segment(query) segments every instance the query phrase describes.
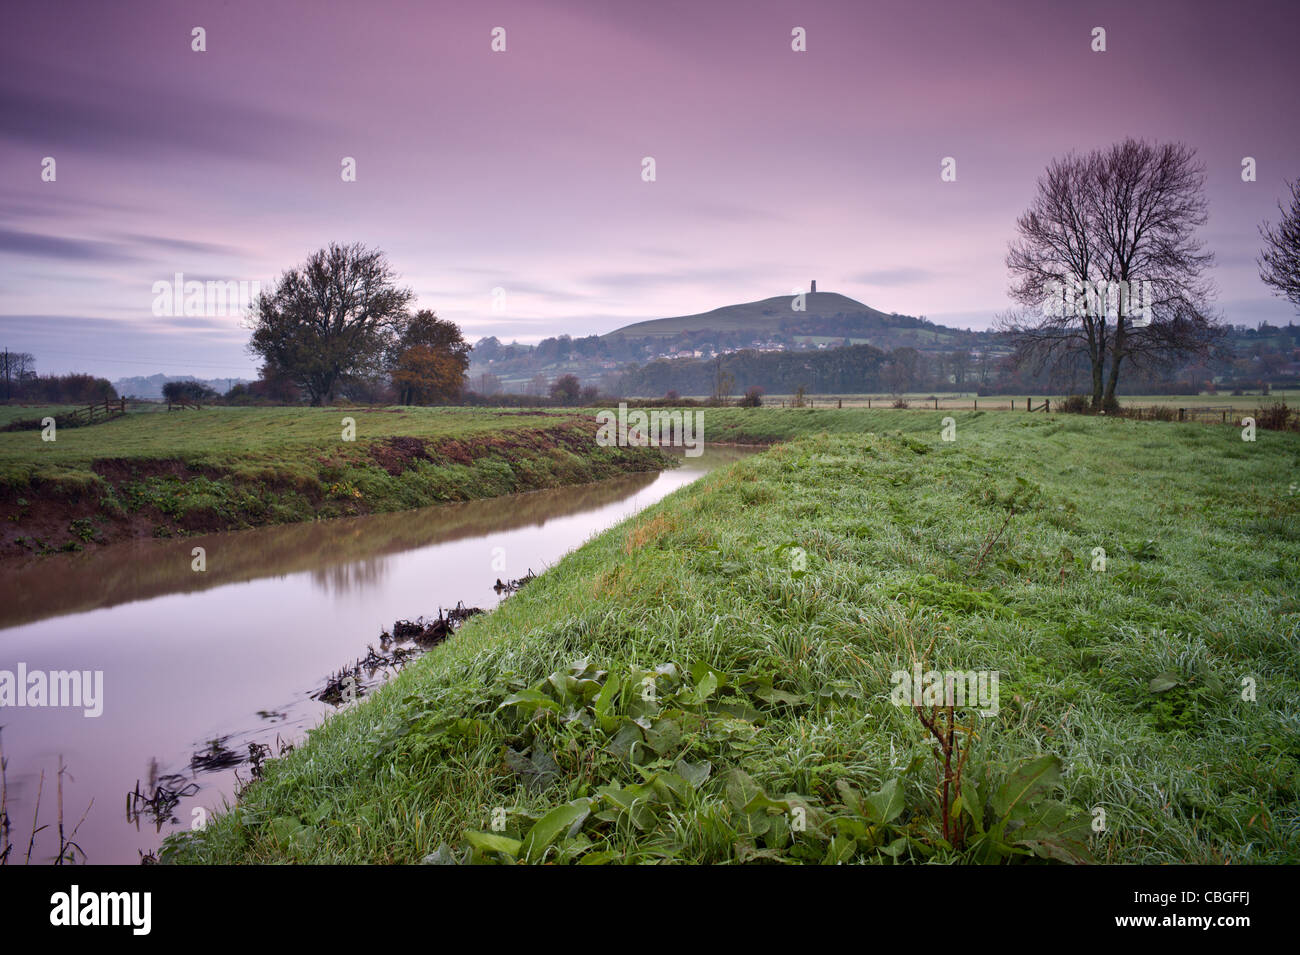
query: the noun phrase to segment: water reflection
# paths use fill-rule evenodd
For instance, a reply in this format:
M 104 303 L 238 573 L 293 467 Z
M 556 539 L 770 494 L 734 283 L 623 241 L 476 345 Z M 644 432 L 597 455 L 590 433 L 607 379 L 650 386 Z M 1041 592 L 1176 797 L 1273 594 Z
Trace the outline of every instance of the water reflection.
M 375 585 L 388 570 L 386 556 L 429 545 L 542 524 L 556 517 L 592 510 L 628 497 L 656 482 L 658 472 L 622 476 L 597 483 L 511 495 L 507 507 L 498 499 L 448 504 L 411 511 L 270 527 L 175 540 L 149 540 L 113 545 L 85 553 L 34 558 L 8 566 L 0 583 L 0 628 L 171 594 L 196 592 L 233 583 L 308 571 L 323 592 L 333 594 Z M 191 551 L 197 545 L 205 548 L 207 570 L 193 571 Z
M 54 557 L 7 568 L 0 586 L 0 669 L 91 670 L 103 672 L 104 706 L 101 718 L 85 719 L 80 708 L 5 708 L 2 715 L 9 817 L 27 826 L 36 814 L 36 794 L 44 784 L 39 825 L 54 824 L 51 788 L 59 759 L 70 769 L 64 797 L 73 820 L 92 799 L 94 804 L 76 838 L 92 863 L 131 863 L 156 850 L 165 834 L 192 822 L 194 810 L 218 811 L 250 777 L 249 752 L 255 744 L 278 754 L 334 709 L 314 697 L 329 674 L 359 658 L 397 618 L 412 619 L 458 603 L 490 609 L 497 604 L 496 578 L 521 578 L 530 567 L 539 573 L 585 540 L 718 466 L 753 452 L 740 449 L 714 449 L 664 473 L 627 476 L 595 484 L 401 513 L 186 539 L 115 545 L 89 554 Z M 213 767 L 214 740 L 227 740 L 240 765 Z M 207 551 L 206 572 L 192 572 L 190 550 L 200 543 Z M 58 849 L 38 837 L 32 861 L 50 862 Z M 27 845 L 28 832 L 15 826 L 13 842 Z

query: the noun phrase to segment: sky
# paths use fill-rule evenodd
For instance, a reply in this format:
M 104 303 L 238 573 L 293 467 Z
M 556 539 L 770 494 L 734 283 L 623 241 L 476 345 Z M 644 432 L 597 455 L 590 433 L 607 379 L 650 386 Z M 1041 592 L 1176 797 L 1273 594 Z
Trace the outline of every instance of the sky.
M 159 373 L 252 377 L 257 367 L 241 315 L 156 314 L 155 282 L 273 282 L 331 240 L 381 248 L 421 306 L 460 324 L 470 342 L 486 334 L 530 343 L 552 335 L 605 333 L 625 324 L 791 293 L 812 281 L 872 306 L 960 327 L 985 328 L 1009 305 L 1005 249 L 1045 167 L 1055 156 L 1107 146 L 1128 136 L 1193 145 L 1206 168 L 1210 221 L 1200 233 L 1215 257 L 1216 306 L 1230 324 L 1287 323 L 1296 312 L 1258 280 L 1259 223 L 1276 220 L 1286 182 L 1300 176 L 1300 61 L 1295 54 L 1300 2 L 1105 2 L 652 0 L 319 3 L 315 0 L 9 0 L 0 50 L 0 347 L 34 353 L 39 372 L 88 371 L 112 378 Z M 956 181 L 940 181 L 943 158 L 955 158 Z M 1256 181 L 1242 181 L 1243 157 L 1255 159 Z M 792 50 L 794 27 L 806 31 L 806 51 Z M 1092 50 L 1094 27 L 1105 29 L 1106 51 Z M 505 51 L 492 50 L 495 27 L 505 28 Z M 344 157 L 355 159 L 355 181 L 343 179 Z M 643 158 L 654 157 L 654 181 L 643 179 Z M 203 28 L 205 51 L 192 49 L 194 28 Z

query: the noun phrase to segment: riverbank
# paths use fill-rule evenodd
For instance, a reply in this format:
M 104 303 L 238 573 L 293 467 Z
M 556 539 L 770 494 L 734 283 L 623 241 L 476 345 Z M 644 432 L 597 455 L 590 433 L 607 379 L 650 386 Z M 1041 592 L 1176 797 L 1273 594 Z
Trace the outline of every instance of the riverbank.
M 212 409 L 132 415 L 96 426 L 58 432 L 55 442 L 43 442 L 39 432 L 0 433 L 0 557 L 76 550 L 128 539 L 180 537 L 266 525 L 406 510 L 423 506 L 596 481 L 620 474 L 652 471 L 673 465 L 673 458 L 653 448 L 597 447 L 591 414 L 540 411 L 510 412 L 458 409 Z
M 1247 444 L 1236 429 L 1085 418 L 957 414 L 954 441 L 943 441 L 939 414 L 853 411 L 799 413 L 709 409 L 705 436 L 742 443 L 819 430 L 713 474 L 584 545 L 489 615 L 475 618 L 371 698 L 329 720 L 202 832 L 174 841 L 163 857 L 175 862 L 666 861 L 1081 861 L 1207 864 L 1298 861 L 1300 758 L 1289 708 L 1300 689 L 1300 498 L 1294 489 L 1300 437 L 1266 431 Z M 948 765 L 948 810 L 926 715 L 945 737 L 945 712 L 894 704 L 890 695 L 918 663 L 924 671 L 972 673 L 998 692 L 956 712 L 958 754 Z

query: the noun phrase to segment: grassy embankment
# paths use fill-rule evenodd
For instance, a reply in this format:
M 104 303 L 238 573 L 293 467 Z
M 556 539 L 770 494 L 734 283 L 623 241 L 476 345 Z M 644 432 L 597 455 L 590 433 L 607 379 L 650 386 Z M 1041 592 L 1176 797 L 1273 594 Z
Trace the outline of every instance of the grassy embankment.
M 622 473 L 659 469 L 671 460 L 654 449 L 598 448 L 593 441 L 596 426 L 591 414 L 440 409 L 213 408 L 196 411 L 133 414 L 100 425 L 59 431 L 54 442 L 43 442 L 39 431 L 0 433 L 0 555 L 75 549 L 85 545 L 135 537 L 162 537 L 387 511 L 592 481 Z M 343 441 L 343 418 L 355 419 L 355 441 Z
M 1045 858 L 1155 863 L 1300 862 L 1300 742 L 1294 701 L 1300 696 L 1300 435 L 1262 432 L 1251 445 L 1235 429 L 1091 418 L 959 413 L 955 442 L 941 442 L 937 414 L 707 410 L 705 434 L 714 439 L 799 438 L 708 476 L 586 544 L 488 616 L 475 619 L 374 696 L 327 721 L 202 833 L 182 838 L 164 857 L 186 862 L 653 861 L 992 861 Z M 999 672 L 1000 711 L 992 717 L 956 710 L 964 784 L 945 839 L 937 762 L 915 709 L 891 703 L 891 674 L 920 660 L 926 668 Z M 1094 547 L 1106 549 L 1105 571 L 1092 569 Z

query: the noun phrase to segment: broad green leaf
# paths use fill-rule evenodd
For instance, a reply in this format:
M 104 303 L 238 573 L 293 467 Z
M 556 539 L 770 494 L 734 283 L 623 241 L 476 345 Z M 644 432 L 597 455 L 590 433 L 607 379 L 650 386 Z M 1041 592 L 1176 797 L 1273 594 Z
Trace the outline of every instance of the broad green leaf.
M 891 822 L 901 814 L 904 808 L 904 793 L 897 778 L 891 778 L 882 786 L 881 790 L 867 795 L 865 801 L 866 816 L 873 822 L 879 825 L 884 825 Z
M 525 859 L 530 862 L 539 862 L 548 847 L 563 833 L 574 835 L 592 810 L 590 800 L 582 799 L 554 808 L 547 813 L 532 826 L 523 841 L 522 846 Z
M 1158 694 L 1169 690 L 1181 685 L 1183 681 L 1179 675 L 1172 673 L 1166 672 L 1157 675 L 1156 677 L 1152 678 L 1148 685 L 1149 692 Z
M 1008 819 L 1017 808 L 1022 806 L 1035 795 L 1056 787 L 1060 780 L 1060 759 L 1054 755 L 1046 755 L 1026 762 L 1014 770 L 992 798 L 991 804 L 998 820 Z
M 848 861 L 852 859 L 857 849 L 856 840 L 850 837 L 838 835 L 831 839 L 825 856 L 821 864 L 833 865 Z
M 846 779 L 838 779 L 835 784 L 836 788 L 840 795 L 841 800 L 845 806 L 855 813 L 862 814 L 861 799 L 860 795 L 852 785 Z
M 906 836 L 901 836 L 878 850 L 884 854 L 896 859 L 900 857 L 907 848 L 909 843 L 909 838 Z
M 629 758 L 635 745 L 642 742 L 642 730 L 634 723 L 628 720 L 622 727 L 606 747 L 610 752 L 619 757 L 625 759 Z
M 513 858 L 517 857 L 522 844 L 522 841 L 497 834 L 474 831 L 466 831 L 465 836 L 467 841 L 476 849 L 483 852 L 503 853 Z
M 730 676 L 722 671 L 718 670 L 701 660 L 696 662 L 690 669 L 691 678 L 697 685 L 703 681 L 705 677 L 711 674 L 715 681 L 717 687 L 725 687 L 730 681 Z
M 555 711 L 559 711 L 561 704 L 537 689 L 525 689 L 509 696 L 497 707 L 498 711 L 510 706 L 516 706 L 525 712 L 534 711 L 539 708 Z
M 722 776 L 728 800 L 732 807 L 738 810 L 742 810 L 757 796 L 763 794 L 762 789 L 745 771 L 733 767 Z
M 679 696 L 679 702 L 688 705 L 699 705 L 708 700 L 716 691 L 719 685 L 716 675 L 711 670 L 698 682 L 692 690 Z
M 708 761 L 692 763 L 680 758 L 674 766 L 674 771 L 680 775 L 688 784 L 697 789 L 704 784 L 712 770 L 712 764 Z
M 667 803 L 669 795 L 681 803 L 688 799 L 692 787 L 683 777 L 671 772 L 666 772 L 657 775 L 653 781 L 652 785 L 657 794 Z
M 619 689 L 619 684 L 617 680 L 607 678 L 605 683 L 595 701 L 593 707 L 601 728 L 607 732 L 614 729 L 622 719 L 615 713 L 614 707 Z
M 660 755 L 666 755 L 677 748 L 681 744 L 682 732 L 680 726 L 672 719 L 660 719 L 651 726 L 646 732 L 646 741 L 648 746 Z

